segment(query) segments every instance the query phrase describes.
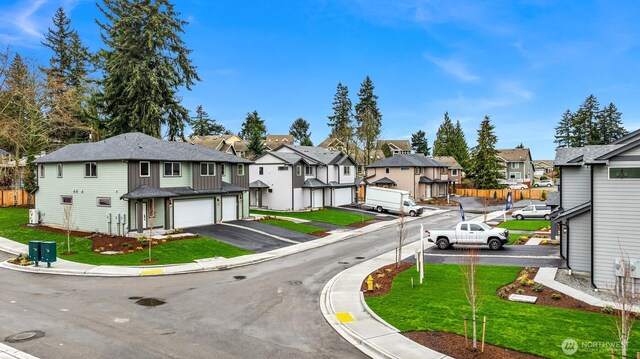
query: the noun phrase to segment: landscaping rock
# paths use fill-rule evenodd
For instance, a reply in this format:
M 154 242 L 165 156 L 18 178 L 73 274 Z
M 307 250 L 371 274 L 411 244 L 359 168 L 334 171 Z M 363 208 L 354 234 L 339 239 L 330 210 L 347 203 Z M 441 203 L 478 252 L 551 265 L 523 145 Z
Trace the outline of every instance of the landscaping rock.
M 537 300 L 537 297 L 533 296 L 514 294 L 512 294 L 508 296 L 509 301 L 520 302 L 535 304 Z

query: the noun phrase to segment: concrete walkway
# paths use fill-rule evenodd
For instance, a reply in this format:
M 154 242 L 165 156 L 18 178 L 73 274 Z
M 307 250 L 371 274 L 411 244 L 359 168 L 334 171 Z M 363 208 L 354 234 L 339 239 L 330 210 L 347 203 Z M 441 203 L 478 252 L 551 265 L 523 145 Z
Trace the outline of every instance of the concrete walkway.
M 31 355 L 24 352 L 18 350 L 7 345 L 0 343 L 0 359 L 39 359 L 36 357 Z
M 214 258 L 200 259 L 190 263 L 170 265 L 144 266 L 124 266 L 92 265 L 69 261 L 60 258 L 52 264 L 51 268 L 42 265 L 38 267 L 32 266 L 20 266 L 5 262 L 0 262 L 0 267 L 8 269 L 26 272 L 66 275 L 77 275 L 113 277 L 141 276 L 179 274 L 228 269 L 253 264 L 309 250 L 360 235 L 377 231 L 382 228 L 396 225 L 397 220 L 374 223 L 364 227 L 337 233 L 318 239 L 281 248 L 267 252 L 231 258 Z M 28 246 L 5 238 L 0 237 L 0 250 L 16 255 L 28 252 Z M 408 222 L 445 212 L 444 210 L 428 211 L 420 217 L 409 217 L 405 219 Z

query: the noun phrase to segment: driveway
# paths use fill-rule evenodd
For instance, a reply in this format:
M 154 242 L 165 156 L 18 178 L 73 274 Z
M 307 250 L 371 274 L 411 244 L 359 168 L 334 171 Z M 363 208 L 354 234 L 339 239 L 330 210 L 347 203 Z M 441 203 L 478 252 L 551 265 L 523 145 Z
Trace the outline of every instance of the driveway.
M 473 246 L 455 245 L 454 247 L 446 250 L 441 250 L 434 246 L 425 249 L 425 262 L 429 263 L 452 264 L 459 264 L 464 262 L 467 254 L 463 252 L 463 249 L 478 248 L 480 258 L 479 263 L 489 265 L 497 265 L 543 267 L 564 267 L 564 261 L 560 258 L 559 251 L 559 246 L 543 245 L 505 245 L 502 249 L 495 251 L 491 250 L 486 246 Z
M 305 242 L 319 238 L 312 235 L 299 232 L 276 226 L 263 223 L 259 221 L 250 221 L 241 220 L 229 222 L 233 224 L 254 229 L 285 238 L 299 242 Z
M 232 245 L 241 248 L 258 253 L 265 252 L 292 245 L 293 243 L 283 241 L 270 236 L 255 232 L 250 230 L 222 224 L 188 228 L 189 232 L 212 238 Z M 239 225 L 245 225 L 244 221 L 232 221 L 228 223 Z

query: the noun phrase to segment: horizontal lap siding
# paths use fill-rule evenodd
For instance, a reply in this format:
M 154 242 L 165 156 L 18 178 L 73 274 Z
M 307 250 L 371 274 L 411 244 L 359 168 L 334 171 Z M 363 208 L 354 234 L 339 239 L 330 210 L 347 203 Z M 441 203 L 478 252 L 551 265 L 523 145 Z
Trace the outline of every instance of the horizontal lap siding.
M 569 260 L 568 264 L 573 271 L 590 272 L 591 243 L 590 228 L 590 215 L 588 212 L 569 219 Z
M 610 287 L 614 284 L 613 266 L 614 260 L 621 257 L 621 251 L 632 261 L 640 261 L 640 208 L 640 179 L 608 180 L 608 166 L 596 166 L 594 170 L 594 229 L 594 281 L 597 287 L 604 288 Z M 640 166 L 638 162 L 616 162 L 612 166 Z
M 561 189 L 562 193 L 561 198 L 562 202 L 561 205 L 566 211 L 574 207 L 589 201 L 590 199 L 590 176 L 589 167 L 563 167 L 562 172 Z

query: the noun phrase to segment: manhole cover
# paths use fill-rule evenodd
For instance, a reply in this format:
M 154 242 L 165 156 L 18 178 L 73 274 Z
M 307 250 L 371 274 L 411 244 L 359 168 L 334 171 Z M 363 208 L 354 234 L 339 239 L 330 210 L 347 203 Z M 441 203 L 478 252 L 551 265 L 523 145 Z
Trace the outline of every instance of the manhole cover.
M 127 299 L 134 300 L 136 300 L 144 298 L 140 296 L 132 296 Z
M 161 300 L 154 298 L 142 298 L 138 300 L 135 303 L 139 305 L 153 307 L 165 304 L 165 302 Z
M 241 280 L 246 279 L 246 276 L 242 275 L 239 275 L 232 277 L 237 280 Z
M 348 262 L 347 262 L 342 261 L 338 262 L 338 264 L 347 265 L 350 263 Z
M 10 343 L 17 343 L 31 340 L 40 338 L 45 336 L 45 333 L 42 331 L 35 330 L 33 331 L 28 331 L 12 335 L 9 336 L 4 338 L 4 341 Z
M 355 259 L 360 260 L 362 260 L 366 258 L 362 256 L 358 256 L 356 257 L 355 258 Z

